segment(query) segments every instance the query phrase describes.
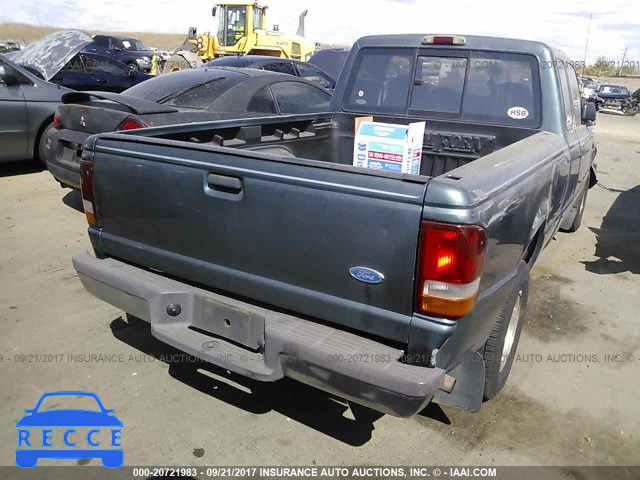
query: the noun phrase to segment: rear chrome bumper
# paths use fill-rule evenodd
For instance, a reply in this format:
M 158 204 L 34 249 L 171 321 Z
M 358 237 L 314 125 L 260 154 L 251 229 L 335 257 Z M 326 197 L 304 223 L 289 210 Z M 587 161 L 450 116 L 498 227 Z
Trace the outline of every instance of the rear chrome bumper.
M 444 383 L 445 371 L 438 368 L 429 368 L 399 363 L 403 351 L 363 337 L 324 325 L 236 300 L 185 284 L 113 259 L 98 259 L 85 252 L 73 257 L 73 264 L 86 290 L 97 297 L 137 317 L 150 322 L 152 335 L 162 341 L 203 360 L 237 373 L 261 381 L 274 381 L 286 376 L 385 413 L 403 417 L 410 416 L 422 410 Z

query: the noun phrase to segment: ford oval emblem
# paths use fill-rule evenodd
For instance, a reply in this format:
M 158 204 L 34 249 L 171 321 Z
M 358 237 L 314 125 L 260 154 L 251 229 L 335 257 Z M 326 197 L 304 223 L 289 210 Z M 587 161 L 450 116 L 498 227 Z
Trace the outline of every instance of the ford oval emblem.
M 352 277 L 362 282 L 372 284 L 378 284 L 384 282 L 384 275 L 379 272 L 369 268 L 361 266 L 357 266 L 350 268 L 349 272 Z

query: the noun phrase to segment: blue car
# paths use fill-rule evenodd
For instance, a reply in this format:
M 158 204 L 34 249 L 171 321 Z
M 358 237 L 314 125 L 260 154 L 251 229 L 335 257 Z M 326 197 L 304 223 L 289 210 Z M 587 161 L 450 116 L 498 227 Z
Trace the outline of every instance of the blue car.
M 149 72 L 151 68 L 151 59 L 156 52 L 152 51 L 145 43 L 137 39 L 129 37 L 112 35 L 93 35 L 93 42 L 85 47 L 84 51 L 103 55 L 125 64 L 142 72 Z
M 8 53 L 5 57 L 39 78 L 74 90 L 91 91 L 103 91 L 119 93 L 139 83 L 152 77 L 120 62 L 107 56 L 82 50 L 92 43 L 92 37 L 84 32 L 77 30 L 63 30 L 33 42 L 21 50 Z
M 153 76 L 141 72 L 120 62 L 99 54 L 80 52 L 67 63 L 50 81 L 71 89 L 82 91 L 105 91 L 119 93 L 145 80 L 153 78 Z
M 43 394 L 34 408 L 25 410 L 26 415 L 17 422 L 18 432 L 18 447 L 16 451 L 16 465 L 25 468 L 35 467 L 39 458 L 60 459 L 81 459 L 100 458 L 105 467 L 114 468 L 121 467 L 124 461 L 123 450 L 119 442 L 122 423 L 114 414 L 114 410 L 105 408 L 96 393 L 77 391 L 57 391 Z M 85 396 L 84 400 L 89 400 L 94 409 L 90 410 L 78 409 L 55 409 L 59 404 L 59 399 L 45 411 L 41 406 L 49 397 L 72 397 L 74 401 Z M 110 430 L 109 435 L 111 448 L 106 448 L 95 438 L 103 430 Z M 54 445 L 53 428 L 65 427 L 62 437 L 64 448 L 60 445 Z M 83 440 L 75 428 L 91 427 L 86 436 L 86 449 Z M 37 435 L 42 427 L 41 437 Z

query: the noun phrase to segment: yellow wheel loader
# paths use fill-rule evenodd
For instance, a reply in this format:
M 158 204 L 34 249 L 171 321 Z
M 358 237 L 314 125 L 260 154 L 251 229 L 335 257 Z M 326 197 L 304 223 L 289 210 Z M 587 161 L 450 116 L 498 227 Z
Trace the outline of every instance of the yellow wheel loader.
M 225 55 L 269 55 L 306 61 L 316 50 L 319 45 L 309 41 L 304 36 L 304 21 L 307 11 L 303 11 L 300 16 L 298 29 L 295 35 L 280 32 L 276 24 L 272 30 L 266 30 L 266 14 L 267 6 L 240 0 L 228 0 L 213 7 L 212 15 L 218 18 L 218 29 L 216 35 L 209 32 L 198 35 L 196 28 L 191 27 L 185 41 L 168 60 L 164 61 L 158 56 L 153 56 L 151 74 L 158 74 L 196 67 L 206 61 Z

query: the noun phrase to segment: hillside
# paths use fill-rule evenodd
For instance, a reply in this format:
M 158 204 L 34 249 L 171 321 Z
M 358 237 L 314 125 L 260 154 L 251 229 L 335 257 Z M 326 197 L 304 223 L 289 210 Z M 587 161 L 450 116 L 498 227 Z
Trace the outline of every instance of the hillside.
M 150 46 L 165 50 L 173 50 L 182 44 L 186 36 L 188 27 L 185 27 L 185 34 L 171 34 L 140 32 L 112 32 L 92 30 L 85 30 L 90 34 L 112 34 L 128 36 L 140 39 Z M 60 30 L 60 28 L 52 27 L 39 27 L 25 24 L 3 23 L 0 26 L 0 39 L 14 39 L 22 43 L 28 43 L 38 38 Z
M 90 30 L 84 30 L 93 35 L 96 34 L 110 34 L 128 36 L 140 39 L 148 45 L 159 49 L 172 51 L 184 43 L 187 33 L 188 27 L 185 27 L 185 34 L 179 34 L 154 33 L 144 32 L 121 32 Z M 13 39 L 25 44 L 41 37 L 61 29 L 54 27 L 39 27 L 25 24 L 3 23 L 0 26 L 0 39 Z M 322 48 L 342 47 L 349 48 L 349 45 L 327 44 L 322 44 Z

